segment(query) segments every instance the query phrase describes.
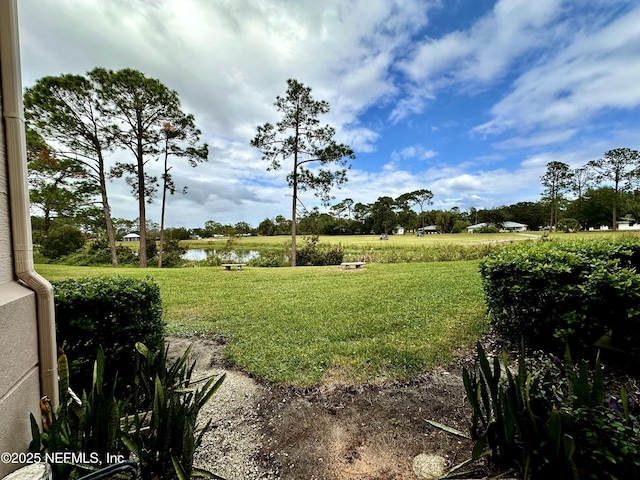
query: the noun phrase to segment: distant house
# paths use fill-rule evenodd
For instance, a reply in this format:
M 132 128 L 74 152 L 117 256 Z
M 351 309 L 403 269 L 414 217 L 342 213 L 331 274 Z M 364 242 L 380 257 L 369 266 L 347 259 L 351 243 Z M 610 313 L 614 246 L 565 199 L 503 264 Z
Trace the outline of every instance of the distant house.
M 640 223 L 637 223 L 635 219 L 631 217 L 624 217 L 617 221 L 618 230 L 632 231 L 636 231 L 640 230 Z
M 140 235 L 139 235 L 135 233 L 131 233 L 124 236 L 123 237 L 123 241 L 140 241 Z
M 431 234 L 437 234 L 438 232 L 438 227 L 435 225 L 428 225 L 430 226 L 420 227 L 416 229 L 418 235 Z
M 467 229 L 468 233 L 473 233 L 477 230 L 484 227 L 491 226 L 497 226 L 501 232 L 522 232 L 527 230 L 528 225 L 510 221 L 505 221 L 498 225 L 493 224 L 484 222 L 469 226 Z
M 396 235 L 404 235 L 405 233 L 405 228 L 402 226 L 397 226 L 395 232 Z

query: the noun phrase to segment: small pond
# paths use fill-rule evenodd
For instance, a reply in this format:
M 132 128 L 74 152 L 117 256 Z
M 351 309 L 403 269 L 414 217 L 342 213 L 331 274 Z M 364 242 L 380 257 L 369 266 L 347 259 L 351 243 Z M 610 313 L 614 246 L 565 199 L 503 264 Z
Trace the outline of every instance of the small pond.
M 254 250 L 226 251 L 211 249 L 190 249 L 180 258 L 187 260 L 196 261 L 205 260 L 211 257 L 217 257 L 223 260 L 239 263 L 245 263 L 254 258 L 259 257 L 259 252 Z

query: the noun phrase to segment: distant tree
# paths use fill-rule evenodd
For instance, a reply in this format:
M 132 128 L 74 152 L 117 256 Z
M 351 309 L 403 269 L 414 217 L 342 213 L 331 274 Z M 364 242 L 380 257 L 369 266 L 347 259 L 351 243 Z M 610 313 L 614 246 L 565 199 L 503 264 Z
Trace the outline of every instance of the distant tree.
M 271 236 L 275 234 L 276 225 L 272 219 L 266 218 L 258 225 L 257 230 L 258 234 L 264 236 Z
M 292 222 L 281 215 L 277 215 L 275 218 L 276 226 L 276 235 L 283 235 L 287 234 L 290 235 L 292 231 Z
M 26 133 L 27 146 L 28 174 L 31 204 L 42 211 L 43 219 L 39 236 L 46 236 L 54 220 L 59 217 L 64 217 L 67 221 L 81 215 L 81 212 L 89 207 L 92 195 L 96 193 L 94 184 L 86 179 L 86 172 L 80 163 L 70 158 L 58 158 L 50 151 L 52 150 L 34 130 L 27 128 Z
M 365 219 L 370 215 L 370 206 L 363 203 L 359 202 L 354 205 L 353 210 L 353 215 L 355 220 L 359 222 L 364 223 Z
M 161 220 L 160 227 L 160 243 L 158 253 L 158 268 L 162 268 L 164 245 L 164 237 L 166 202 L 166 193 L 175 194 L 176 187 L 170 172 L 172 168 L 168 161 L 170 156 L 181 158 L 185 160 L 191 167 L 195 167 L 201 162 L 207 161 L 208 153 L 208 144 L 198 145 L 201 132 L 195 126 L 195 120 L 192 114 L 188 114 L 180 117 L 175 120 L 181 123 L 173 124 L 169 122 L 165 122 L 162 127 L 162 142 L 163 144 L 162 153 L 164 160 L 162 179 L 163 183 L 162 190 Z M 182 191 L 186 194 L 186 186 Z
M 354 204 L 354 202 L 351 198 L 347 198 L 342 201 L 331 207 L 331 211 L 338 219 L 346 210 L 348 220 L 351 220 L 352 209 Z
M 587 165 L 582 167 L 578 168 L 573 171 L 572 182 L 571 186 L 579 201 L 582 198 L 587 189 L 591 187 L 595 178 L 595 173 L 591 167 L 590 169 Z
M 46 236 L 43 237 L 41 244 L 41 253 L 48 258 L 52 259 L 56 259 L 74 252 L 81 248 L 85 242 L 83 235 L 78 228 L 70 224 L 62 223 L 51 228 Z
M 284 160 L 292 160 L 292 167 L 286 178 L 292 191 L 292 209 L 291 230 L 292 244 L 291 265 L 296 266 L 296 220 L 299 192 L 312 190 L 325 202 L 329 200 L 331 187 L 339 186 L 347 181 L 347 160 L 355 158 L 353 151 L 346 145 L 336 143 L 333 139 L 335 131 L 330 125 L 321 126 L 318 117 L 329 112 L 330 108 L 326 101 L 317 101 L 312 98 L 310 88 L 291 78 L 287 82 L 288 87 L 285 98 L 278 96 L 274 105 L 283 116 L 275 126 L 269 123 L 257 127 L 257 132 L 250 145 L 261 150 L 263 160 L 269 162 L 268 170 L 279 170 Z M 321 168 L 314 170 L 308 167 L 312 164 L 319 164 Z M 338 169 L 329 169 L 330 165 L 335 165 Z
M 618 207 L 623 193 L 631 191 L 637 184 L 640 177 L 639 170 L 640 154 L 637 150 L 633 150 L 629 148 L 617 148 L 606 152 L 603 158 L 588 162 L 588 166 L 595 171 L 595 177 L 598 182 L 611 182 L 613 186 L 612 230 L 617 230 L 617 219 Z
M 241 222 L 237 222 L 234 227 L 235 231 L 235 233 L 241 235 L 248 234 L 250 233 L 252 229 L 250 225 L 246 222 L 242 221 Z
M 130 220 L 119 218 L 113 218 L 113 223 L 116 235 L 116 238 L 121 239 L 125 235 L 130 233 L 137 232 L 138 228 L 138 224 L 137 220 Z
M 570 205 L 569 213 L 580 221 L 583 228 L 588 229 L 589 227 L 598 228 L 604 225 L 609 225 L 613 217 L 613 206 L 615 201 L 616 193 L 612 187 L 601 187 L 597 188 L 589 189 L 583 194 L 583 201 L 580 203 L 574 202 L 576 209 L 574 213 Z
M 165 232 L 165 237 L 170 240 L 188 240 L 191 236 L 191 235 L 188 229 L 184 227 L 179 227 L 175 228 L 167 228 Z
M 436 225 L 439 231 L 443 233 L 451 233 L 453 229 L 455 222 L 455 217 L 453 213 L 449 211 L 442 211 L 437 214 L 436 221 Z
M 425 189 L 422 189 L 406 193 L 398 197 L 397 201 L 402 202 L 407 202 L 412 205 L 417 205 L 420 207 L 420 211 L 421 225 L 423 229 L 425 226 L 425 219 L 423 214 L 425 205 L 429 205 L 434 204 L 432 200 L 434 195 L 430 190 Z
M 97 86 L 93 71 L 87 77 L 76 75 L 62 75 L 58 77 L 45 77 L 37 81 L 33 87 L 27 88 L 24 95 L 25 115 L 28 125 L 47 142 L 55 143 L 58 151 L 54 155 L 62 162 L 70 162 L 80 165 L 85 171 L 87 180 L 93 182 L 100 197 L 111 256 L 111 264 L 117 267 L 116 243 L 106 185 L 107 175 L 105 164 L 105 155 L 113 149 L 112 138 L 109 130 L 111 119 L 102 113 L 102 100 L 97 94 Z
M 540 201 L 541 202 L 519 202 L 502 208 L 506 213 L 506 219 L 526 224 L 529 230 L 538 230 L 547 224 L 549 220 L 549 212 L 545 203 Z
M 372 223 L 372 229 L 376 234 L 384 233 L 386 234 L 391 233 L 398 223 L 396 210 L 397 204 L 393 198 L 388 196 L 380 197 L 374 203 L 370 205 L 369 212 L 369 218 Z
M 169 89 L 158 80 L 146 77 L 143 73 L 132 69 L 114 71 L 98 68 L 91 72 L 92 77 L 98 86 L 98 93 L 101 103 L 101 111 L 112 120 L 109 131 L 116 145 L 133 153 L 134 161 L 129 163 L 118 163 L 112 171 L 117 176 L 128 175 L 127 181 L 135 190 L 138 201 L 140 224 L 140 245 L 146 245 L 146 203 L 151 201 L 155 192 L 157 179 L 149 175 L 145 170 L 148 162 L 157 159 L 162 153 L 162 143 L 166 133 L 163 128 L 167 123 L 178 127 L 181 131 L 194 130 L 193 118 L 182 111 L 178 94 Z M 147 267 L 146 250 L 141 248 L 139 262 L 141 267 Z
M 209 220 L 205 222 L 205 227 L 203 232 L 203 236 L 208 237 L 212 237 L 216 234 L 223 234 L 223 226 L 221 223 L 214 220 Z
M 508 213 L 504 207 L 498 207 L 500 208 L 483 209 L 477 211 L 477 218 L 480 223 L 488 223 L 494 225 L 502 225 L 504 222 L 509 220 Z
M 543 193 L 550 203 L 550 220 L 549 225 L 551 230 L 555 229 L 558 222 L 560 205 L 563 195 L 570 189 L 571 185 L 572 172 L 569 166 L 563 162 L 553 161 L 548 163 L 546 172 L 541 178 L 542 185 L 546 188 Z

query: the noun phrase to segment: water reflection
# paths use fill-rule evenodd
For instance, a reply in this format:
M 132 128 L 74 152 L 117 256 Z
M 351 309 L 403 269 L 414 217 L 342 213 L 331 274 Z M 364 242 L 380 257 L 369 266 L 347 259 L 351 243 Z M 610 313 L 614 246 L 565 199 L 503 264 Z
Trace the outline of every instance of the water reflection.
M 205 249 L 189 249 L 181 258 L 186 260 L 195 261 L 205 260 L 211 257 L 217 257 L 223 260 L 240 263 L 245 263 L 254 258 L 259 257 L 259 252 L 254 250 L 229 251 Z

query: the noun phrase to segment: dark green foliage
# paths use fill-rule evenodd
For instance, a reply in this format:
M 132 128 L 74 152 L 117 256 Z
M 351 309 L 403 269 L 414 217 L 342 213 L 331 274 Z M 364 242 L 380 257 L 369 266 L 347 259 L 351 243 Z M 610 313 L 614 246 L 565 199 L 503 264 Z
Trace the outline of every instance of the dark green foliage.
M 146 413 L 129 416 L 123 434 L 123 441 L 140 462 L 141 480 L 149 480 L 158 478 L 186 480 L 199 472 L 206 473 L 209 478 L 222 478 L 193 467 L 193 453 L 200 444 L 203 436 L 210 427 L 211 419 L 203 426 L 197 426 L 197 417 L 200 410 L 211 398 L 223 382 L 224 374 L 218 378 L 210 377 L 195 381 L 192 377 L 196 363 L 187 362 L 191 346 L 170 367 L 167 363 L 168 347 L 163 346 L 154 353 L 143 344 L 137 342 L 136 349 L 139 355 L 137 359 L 137 372 L 134 392 L 137 404 L 146 404 L 151 407 Z
M 211 422 L 197 427 L 196 422 L 199 411 L 212 397 L 224 380 L 224 375 L 218 378 L 210 377 L 198 380 L 192 378 L 196 362 L 188 364 L 189 347 L 173 365 L 167 365 L 168 348 L 162 343 L 154 353 L 143 344 L 136 343 L 137 356 L 127 370 L 132 370 L 135 381 L 128 391 L 117 394 L 115 381 L 108 391 L 102 390 L 105 383 L 105 356 L 100 348 L 94 367 L 90 392 L 83 392 L 81 405 L 71 397 L 69 387 L 69 370 L 66 355 L 61 355 L 58 362 L 59 374 L 60 407 L 53 413 L 42 432 L 32 413 L 30 419 L 32 432 L 31 453 L 72 452 L 83 455 L 89 464 L 55 462 L 52 466 L 55 480 L 76 479 L 88 470 L 95 470 L 99 461 L 104 466 L 108 455 L 126 459 L 135 454 L 141 479 L 187 480 L 193 476 L 222 479 L 210 472 L 193 467 L 193 456 Z M 121 413 L 133 412 L 121 417 Z
M 514 469 L 525 479 L 553 478 L 558 480 L 583 478 L 600 479 L 640 479 L 640 459 L 637 454 L 640 447 L 640 429 L 634 418 L 629 415 L 625 389 L 621 390 L 622 412 L 605 405 L 604 375 L 598 357 L 591 375 L 585 361 L 575 368 L 567 349 L 564 362 L 559 369 L 549 365 L 545 368 L 528 370 L 523 347 L 516 374 L 506 367 L 507 361 L 504 353 L 502 364 L 496 356 L 491 361 L 478 344 L 478 359 L 474 370 L 463 369 L 463 381 L 472 410 L 471 435 L 475 442 L 471 460 L 490 454 L 492 468 L 500 470 Z
M 491 225 L 486 225 L 488 226 L 484 226 L 477 229 L 475 229 L 475 233 L 487 233 L 491 234 L 496 233 L 500 233 L 500 229 L 495 226 Z
M 176 267 L 181 266 L 183 262 L 182 255 L 186 254 L 187 249 L 183 247 L 178 239 L 170 239 L 164 241 L 163 253 L 162 258 L 162 267 Z M 149 259 L 153 257 L 148 256 Z
M 297 265 L 302 266 L 315 266 L 338 265 L 343 262 L 344 254 L 343 249 L 341 244 L 319 245 L 319 237 L 316 235 L 305 238 L 305 245 L 297 251 Z
M 152 238 L 147 238 L 145 245 L 146 245 L 145 252 L 146 250 L 146 257 L 149 262 L 156 259 L 158 250 L 156 241 Z
M 80 249 L 85 244 L 85 239 L 79 229 L 71 225 L 60 225 L 50 229 L 47 235 L 42 238 L 41 242 L 40 253 L 50 259 L 56 259 L 74 252 Z
M 82 278 L 53 282 L 56 310 L 56 323 L 58 342 L 65 350 L 72 362 L 74 377 L 79 383 L 73 386 L 79 391 L 90 386 L 89 365 L 99 346 L 103 347 L 112 372 L 120 371 L 120 385 L 124 387 L 133 381 L 133 372 L 131 366 L 135 358 L 134 345 L 136 341 L 143 341 L 153 349 L 159 348 L 163 340 L 165 326 L 162 317 L 162 307 L 159 287 L 155 281 L 149 277 L 143 280 L 120 277 L 108 278 Z
M 70 463 L 52 463 L 54 479 L 74 479 L 93 468 L 98 461 L 105 462 L 107 455 L 125 455 L 126 449 L 120 438 L 120 414 L 123 404 L 116 401 L 115 394 L 115 381 L 107 391 L 103 390 L 105 366 L 105 358 L 101 348 L 93 365 L 93 373 L 90 389 L 82 393 L 81 404 L 72 398 L 69 389 L 69 368 L 66 355 L 61 355 L 58 360 L 60 404 L 55 412 L 51 412 L 50 425 L 41 433 L 38 427 L 38 423 L 31 413 L 32 441 L 29 448 L 32 453 L 72 452 L 82 454 L 89 465 Z
M 529 346 L 560 349 L 566 340 L 576 350 L 591 345 L 611 328 L 618 347 L 627 348 L 637 343 L 640 326 L 640 278 L 636 272 L 640 258 L 640 239 L 626 239 L 621 241 L 533 242 L 513 245 L 493 253 L 481 261 L 481 270 L 486 301 L 493 326 L 502 335 L 511 340 L 523 337 Z
M 261 252 L 258 257 L 254 258 L 249 261 L 249 266 L 262 267 L 278 267 L 287 265 L 286 259 L 285 259 L 283 254 L 277 251 L 267 251 L 265 252 Z
M 92 266 L 107 265 L 111 263 L 111 251 L 106 239 L 98 239 L 87 243 L 83 249 L 65 257 L 62 261 L 65 265 L 88 266 Z M 116 253 L 119 265 L 137 265 L 138 257 L 134 251 L 125 245 L 118 245 L 116 248 Z

